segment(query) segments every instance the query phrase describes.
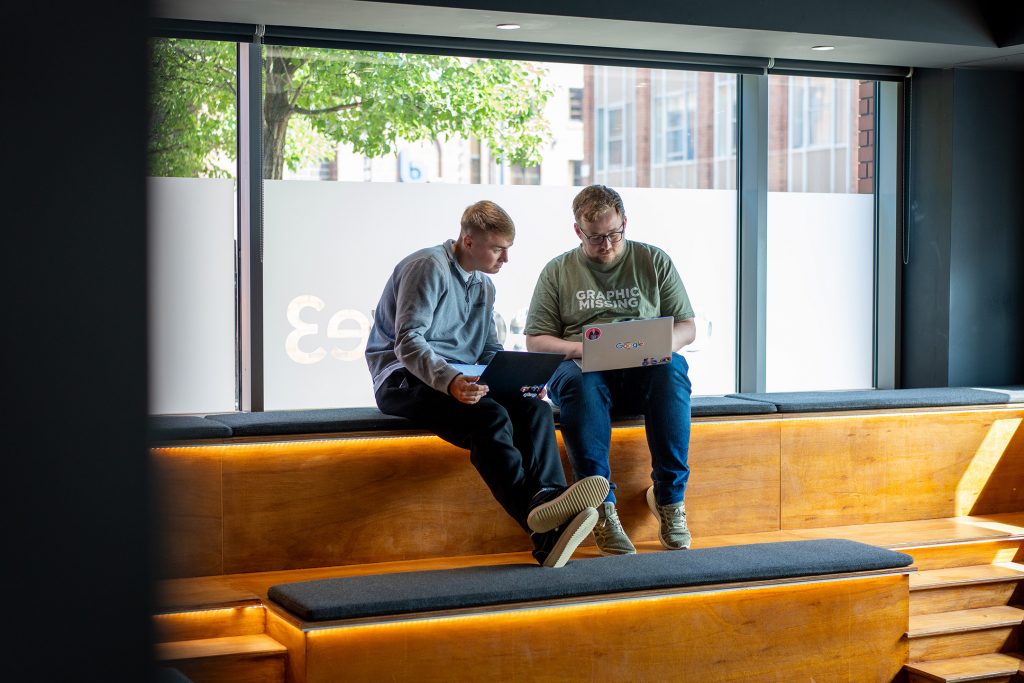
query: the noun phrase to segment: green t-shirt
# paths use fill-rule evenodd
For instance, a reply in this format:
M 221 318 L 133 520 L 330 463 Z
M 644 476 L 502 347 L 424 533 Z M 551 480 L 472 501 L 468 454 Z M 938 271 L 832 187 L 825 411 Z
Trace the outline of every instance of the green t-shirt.
M 669 316 L 677 322 L 693 318 L 694 314 L 684 286 L 669 256 L 661 249 L 641 242 L 627 241 L 621 256 L 616 262 L 609 264 L 594 263 L 585 256 L 581 248 L 573 249 L 551 260 L 544 268 L 537 282 L 532 298 L 525 329 L 526 335 L 550 335 L 571 341 L 580 341 L 583 327 L 590 324 Z

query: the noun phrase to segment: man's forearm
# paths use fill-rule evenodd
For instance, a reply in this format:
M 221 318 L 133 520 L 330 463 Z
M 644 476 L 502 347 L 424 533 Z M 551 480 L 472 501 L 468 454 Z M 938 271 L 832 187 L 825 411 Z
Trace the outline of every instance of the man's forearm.
M 696 327 L 694 319 L 690 319 L 674 323 L 672 334 L 672 345 L 673 351 L 678 351 L 693 342 L 696 336 Z
M 528 350 L 533 351 L 555 353 L 560 353 L 567 359 L 582 358 L 582 344 L 578 342 L 567 341 L 552 335 L 526 335 L 526 345 Z

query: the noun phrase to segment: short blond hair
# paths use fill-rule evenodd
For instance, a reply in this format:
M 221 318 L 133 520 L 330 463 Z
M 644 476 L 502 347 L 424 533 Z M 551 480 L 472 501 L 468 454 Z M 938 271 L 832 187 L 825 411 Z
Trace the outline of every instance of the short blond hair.
M 509 214 L 497 204 L 488 200 L 483 200 L 470 205 L 465 209 L 460 222 L 461 232 L 471 234 L 494 233 L 511 238 L 515 238 L 515 226 Z
M 572 204 L 574 218 L 577 224 L 583 221 L 593 222 L 610 210 L 615 210 L 621 218 L 625 218 L 624 206 L 621 196 L 613 189 L 603 185 L 595 184 L 587 187 L 580 191 L 574 199 Z

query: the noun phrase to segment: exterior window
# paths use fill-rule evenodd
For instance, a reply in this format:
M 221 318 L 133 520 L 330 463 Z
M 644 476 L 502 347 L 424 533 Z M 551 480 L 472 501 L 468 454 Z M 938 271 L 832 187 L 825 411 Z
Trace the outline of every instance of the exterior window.
M 858 170 L 864 168 L 859 156 L 873 160 L 873 147 L 858 148 L 863 126 L 873 126 L 872 118 L 859 119 L 856 112 L 873 108 L 874 83 L 840 79 L 770 76 L 769 81 L 769 155 L 767 331 L 767 391 L 869 388 L 873 385 L 874 237 L 874 198 L 870 184 L 858 183 Z
M 361 406 L 374 404 L 362 354 L 378 296 L 394 264 L 414 250 L 454 237 L 462 209 L 484 196 L 508 209 L 519 228 L 512 264 L 498 276 L 495 319 L 506 348 L 524 348 L 523 322 L 538 272 L 550 258 L 576 246 L 570 202 L 581 184 L 604 183 L 619 190 L 627 205 L 631 239 L 656 244 L 672 256 L 696 308 L 697 341 L 685 349 L 696 394 L 721 394 L 736 390 L 738 77 L 732 74 L 263 45 L 264 119 L 263 368 L 265 409 Z M 873 290 L 874 82 L 774 75 L 769 80 L 767 359 L 768 390 L 871 387 Z M 236 409 L 235 178 L 237 70 L 234 43 L 162 39 L 153 41 L 149 182 L 154 412 L 216 412 Z
M 157 38 L 151 42 L 150 90 L 149 175 L 147 181 L 149 261 L 150 412 L 157 414 L 235 411 L 236 407 L 235 247 L 236 64 L 235 43 Z
M 395 263 L 413 251 L 456 236 L 459 216 L 466 205 L 486 196 L 507 209 L 517 224 L 517 238 L 510 265 L 497 276 L 496 323 L 506 349 L 525 348 L 523 325 L 537 276 L 547 260 L 579 243 L 572 229 L 571 203 L 579 186 L 599 181 L 620 190 L 628 208 L 631 238 L 658 245 L 673 257 L 697 311 L 699 341 L 686 349 L 697 394 L 725 393 L 735 389 L 736 234 L 735 191 L 713 192 L 653 184 L 650 160 L 651 70 L 413 55 L 265 47 L 269 66 L 287 67 L 303 88 L 284 99 L 299 103 L 288 120 L 277 165 L 264 170 L 264 396 L 267 409 L 374 405 L 363 353 L 378 297 Z M 700 139 L 707 139 L 706 160 L 710 176 L 714 122 L 712 90 L 703 100 L 694 89 L 674 94 L 674 112 L 665 119 L 674 156 L 697 159 Z M 365 94 L 331 85 L 358 71 Z M 714 75 L 673 72 L 671 79 L 692 85 Z M 433 80 L 437 70 L 465 70 L 451 84 Z M 705 115 L 709 132 L 702 138 L 695 128 Z M 283 81 L 273 87 L 286 90 L 300 85 Z M 451 117 L 451 108 L 465 107 L 464 116 Z M 494 106 L 477 112 L 480 101 Z M 442 126 L 457 120 L 458 130 Z M 404 108 L 411 97 L 417 106 Z
M 583 121 L 583 100 L 584 88 L 571 87 L 569 90 L 570 104 L 569 119 L 573 121 Z
M 535 165 L 524 167 L 520 165 L 515 165 L 510 168 L 511 176 L 511 184 L 516 185 L 541 185 L 541 169 L 539 165 Z
M 624 156 L 623 150 L 624 146 L 624 112 L 622 108 L 614 109 L 608 111 L 608 150 L 609 166 L 613 168 L 619 167 L 623 166 Z

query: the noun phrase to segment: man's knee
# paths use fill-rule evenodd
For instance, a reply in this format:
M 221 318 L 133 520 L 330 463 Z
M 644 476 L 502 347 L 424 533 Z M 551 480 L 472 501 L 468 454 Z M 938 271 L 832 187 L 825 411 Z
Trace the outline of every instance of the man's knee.
M 691 385 L 688 375 L 688 363 L 682 355 L 674 353 L 672 359 L 671 363 L 652 367 L 647 369 L 654 375 L 654 385 L 660 387 L 668 387 L 681 388 L 688 394 L 691 389 Z

